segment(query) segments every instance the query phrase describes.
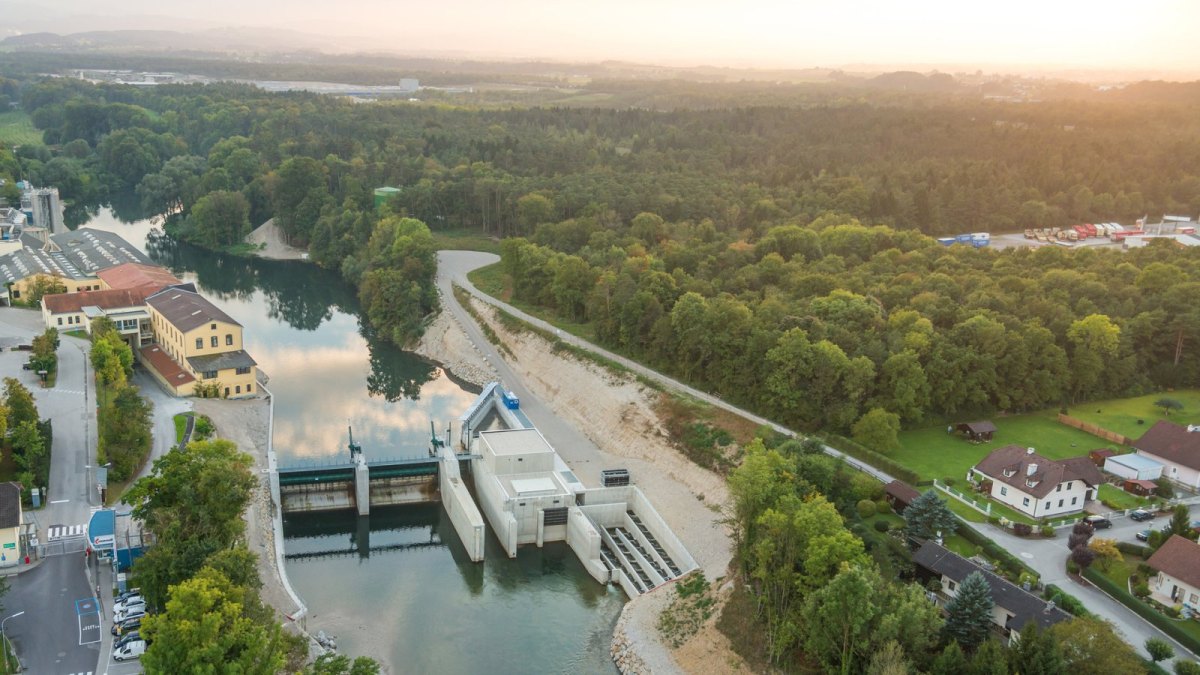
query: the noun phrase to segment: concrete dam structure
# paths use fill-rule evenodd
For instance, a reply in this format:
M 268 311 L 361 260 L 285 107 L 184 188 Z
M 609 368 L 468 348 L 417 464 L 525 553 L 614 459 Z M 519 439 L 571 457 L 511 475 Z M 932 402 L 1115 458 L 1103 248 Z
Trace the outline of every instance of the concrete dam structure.
M 368 518 L 371 506 L 440 501 L 472 561 L 482 561 L 486 534 L 484 515 L 509 558 L 515 557 L 519 546 L 565 541 L 597 582 L 619 584 L 631 598 L 697 568 L 697 564 L 639 488 L 621 479 L 603 487 L 586 488 L 521 410 L 518 398 L 495 382 L 488 385 L 461 417 L 451 423 L 443 439 L 432 433 L 426 456 L 403 459 L 366 460 L 351 437 L 349 462 L 279 468 L 280 505 L 284 512 L 353 509 Z M 465 480 L 472 478 L 474 497 Z

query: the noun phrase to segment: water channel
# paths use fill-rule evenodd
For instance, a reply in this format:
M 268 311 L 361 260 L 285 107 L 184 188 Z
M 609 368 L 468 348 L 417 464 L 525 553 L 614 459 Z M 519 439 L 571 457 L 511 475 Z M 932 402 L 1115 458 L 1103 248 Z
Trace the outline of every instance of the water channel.
M 392 672 L 518 673 L 539 672 L 616 673 L 607 651 L 613 627 L 625 598 L 619 589 L 595 584 L 565 544 L 525 547 L 510 561 L 490 532 L 485 563 L 470 563 L 440 504 L 374 509 L 368 519 L 358 519 L 352 512 L 290 515 L 283 521 L 289 580 L 310 608 L 310 629 L 322 627 L 338 636 L 340 650 L 351 655 L 369 653 L 385 657 Z M 215 253 L 163 238 L 151 220 L 122 222 L 108 209 L 99 209 L 85 226 L 116 232 L 184 280 L 195 282 L 204 295 L 245 326 L 245 347 L 268 376 L 275 399 L 274 443 L 281 463 L 344 459 L 348 423 L 368 459 L 422 455 L 428 443 L 431 420 L 442 429 L 475 398 L 432 364 L 373 338 L 361 324 L 355 291 L 338 276 L 307 263 L 247 259 Z

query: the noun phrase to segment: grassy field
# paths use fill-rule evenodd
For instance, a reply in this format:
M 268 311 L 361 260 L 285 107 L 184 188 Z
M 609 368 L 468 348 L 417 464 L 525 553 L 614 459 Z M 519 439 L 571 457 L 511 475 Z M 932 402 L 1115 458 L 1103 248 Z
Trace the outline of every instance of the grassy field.
M 552 311 L 517 300 L 512 297 L 512 290 L 500 263 L 476 269 L 468 275 L 468 279 L 482 292 L 505 302 L 531 315 L 539 318 L 565 332 L 590 341 L 595 341 L 595 334 L 591 324 L 576 322 L 562 318 Z
M 1133 398 L 1094 402 L 1075 406 L 1069 410 L 1071 416 L 1126 436 L 1132 439 L 1137 439 L 1159 420 L 1165 419 L 1181 425 L 1200 424 L 1200 390 L 1179 390 L 1172 392 L 1162 392 Z M 1173 399 L 1183 404 L 1183 410 L 1172 412 L 1169 416 L 1165 415 L 1162 408 L 1156 408 L 1153 402 L 1164 398 Z M 1136 423 L 1143 419 L 1143 424 Z
M 21 145 L 43 145 L 42 132 L 34 127 L 28 115 L 22 111 L 13 110 L 0 113 L 0 142 L 10 146 Z
M 961 483 L 969 469 L 993 450 L 1011 444 L 1035 448 L 1039 454 L 1052 459 L 1063 459 L 1087 454 L 1090 450 L 1108 445 L 1105 441 L 1079 430 L 1057 423 L 1057 411 L 1043 411 L 1030 414 L 991 418 L 998 429 L 992 442 L 980 444 L 970 443 L 957 434 L 947 434 L 945 425 L 902 432 L 899 439 L 902 447 L 890 455 L 892 459 L 915 471 L 924 479 L 952 478 Z
M 432 232 L 435 245 L 438 250 L 465 250 L 491 252 L 498 255 L 500 251 L 500 241 L 493 237 L 485 235 L 474 229 L 466 229 L 464 230 L 441 230 Z

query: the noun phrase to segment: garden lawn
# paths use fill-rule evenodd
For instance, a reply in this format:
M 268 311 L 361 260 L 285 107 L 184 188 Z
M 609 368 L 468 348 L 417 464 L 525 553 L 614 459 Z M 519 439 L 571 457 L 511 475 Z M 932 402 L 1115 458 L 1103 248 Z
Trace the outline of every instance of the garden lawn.
M 1159 420 L 1168 420 L 1181 425 L 1200 424 L 1200 389 L 1158 393 L 1132 398 L 1093 402 L 1074 406 L 1069 409 L 1069 415 L 1136 440 Z M 1153 402 L 1164 398 L 1173 399 L 1183 404 L 1184 409 L 1165 415 L 1162 408 L 1155 407 Z M 1143 420 L 1143 425 L 1136 424 L 1139 419 Z
M 0 113 L 0 142 L 10 146 L 21 145 L 43 145 L 43 137 L 42 132 L 35 128 L 29 115 L 22 111 L 13 110 Z
M 194 413 L 182 413 L 174 415 L 173 419 L 175 431 L 176 443 L 177 447 L 181 442 L 184 434 L 186 430 L 187 420 Z
M 1151 501 L 1126 492 L 1118 487 L 1109 484 L 1105 484 L 1099 487 L 1099 500 L 1110 508 L 1123 510 L 1141 507 L 1148 505 Z
M 1051 459 L 1063 459 L 1085 455 L 1091 450 L 1108 445 L 1104 440 L 1057 422 L 1057 411 L 1047 410 L 1039 412 L 1021 415 L 990 418 L 998 429 L 992 442 L 979 444 L 970 443 L 957 434 L 947 434 L 945 423 L 931 428 L 904 431 L 899 436 L 901 448 L 888 455 L 895 461 L 913 470 L 924 480 L 951 478 L 959 485 L 964 481 L 967 471 L 993 450 L 1011 444 L 1036 448 L 1037 453 Z

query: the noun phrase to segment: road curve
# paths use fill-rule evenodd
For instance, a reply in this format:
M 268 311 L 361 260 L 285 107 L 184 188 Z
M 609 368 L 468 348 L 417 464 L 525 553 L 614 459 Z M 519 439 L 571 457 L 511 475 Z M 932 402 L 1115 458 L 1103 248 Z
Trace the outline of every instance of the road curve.
M 528 393 L 483 335 L 474 321 L 462 307 L 452 293 L 451 284 L 459 286 L 481 301 L 505 311 L 538 328 L 555 333 L 563 342 L 603 356 L 671 390 L 683 393 L 789 436 L 798 436 L 795 431 L 701 391 L 571 334 L 562 332 L 552 325 L 482 292 L 468 280 L 467 276 L 471 271 L 501 260 L 496 254 L 470 251 L 438 251 L 438 282 L 446 307 L 456 316 L 474 343 L 480 346 L 488 360 L 496 367 L 503 381 L 521 396 L 523 407 Z M 1058 542 L 1049 539 L 1029 562 L 1051 583 L 1058 582 L 1068 592 L 1084 599 L 1088 609 L 1113 622 L 1126 640 L 1145 657 L 1144 639 L 1149 635 L 1167 639 L 1181 656 L 1190 654 L 1183 646 L 1118 602 L 1092 588 L 1065 584 L 1051 570 L 1062 566 L 1061 551 L 1051 551 Z M 844 459 L 846 463 L 886 483 L 894 480 L 892 476 L 876 468 L 858 461 L 827 445 L 825 453 Z M 1018 542 L 1028 545 L 1037 540 L 1025 540 L 988 530 L 984 535 L 1013 550 L 1020 550 Z M 564 431 L 574 431 L 570 426 L 562 423 L 539 403 L 534 404 L 543 412 L 533 419 L 540 429 L 543 422 L 565 427 Z M 575 436 L 590 444 L 580 433 L 574 432 Z
M 618 363 L 632 371 L 669 389 L 695 398 L 791 437 L 798 435 L 795 431 L 658 372 L 618 354 L 613 353 L 579 337 L 561 331 L 552 325 L 482 292 L 471 283 L 466 276 L 473 270 L 500 261 L 499 255 L 470 251 L 444 251 L 438 251 L 438 285 L 442 290 L 447 306 L 460 318 L 460 323 L 474 327 L 474 323 L 459 306 L 450 289 L 452 283 L 459 286 L 481 301 L 505 311 L 538 328 L 555 333 L 563 342 L 592 352 Z M 860 462 L 829 446 L 823 446 L 826 453 L 842 459 L 848 464 L 886 483 L 893 480 L 892 476 L 872 466 Z M 471 337 L 478 344 L 488 344 L 476 327 Z

